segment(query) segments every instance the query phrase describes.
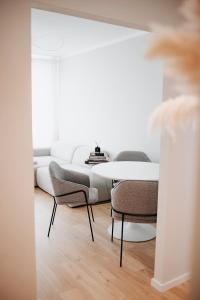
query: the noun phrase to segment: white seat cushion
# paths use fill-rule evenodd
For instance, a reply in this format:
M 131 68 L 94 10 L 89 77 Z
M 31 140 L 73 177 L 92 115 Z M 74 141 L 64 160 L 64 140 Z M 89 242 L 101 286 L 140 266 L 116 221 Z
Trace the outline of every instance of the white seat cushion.
M 67 162 L 63 160 L 52 156 L 36 156 L 36 158 L 35 156 L 33 160 L 34 164 L 35 169 L 36 168 L 46 166 L 48 166 L 51 161 L 55 161 L 59 164 L 62 164 Z
M 96 203 L 98 200 L 98 189 L 96 188 L 89 188 L 89 203 Z
M 51 195 L 54 195 L 53 188 L 49 172 L 49 167 L 41 167 L 43 168 L 38 168 L 36 172 L 37 181 L 37 185 L 43 190 Z

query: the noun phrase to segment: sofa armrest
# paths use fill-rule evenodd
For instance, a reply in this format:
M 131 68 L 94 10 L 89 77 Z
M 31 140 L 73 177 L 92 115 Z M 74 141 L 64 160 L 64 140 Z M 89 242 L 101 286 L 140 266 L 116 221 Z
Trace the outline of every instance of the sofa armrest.
M 49 148 L 37 148 L 33 150 L 33 156 L 37 156 L 35 157 L 40 156 L 50 156 L 50 153 L 51 149 Z

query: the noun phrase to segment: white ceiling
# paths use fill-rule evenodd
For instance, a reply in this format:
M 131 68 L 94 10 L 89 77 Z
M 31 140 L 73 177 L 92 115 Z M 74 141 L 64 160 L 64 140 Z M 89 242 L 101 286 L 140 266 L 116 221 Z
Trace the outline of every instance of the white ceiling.
M 144 32 L 128 28 L 90 20 L 80 18 L 46 11 L 36 9 L 32 9 L 32 56 L 40 56 L 60 58 L 71 56 L 83 52 L 87 51 L 110 44 L 142 34 Z

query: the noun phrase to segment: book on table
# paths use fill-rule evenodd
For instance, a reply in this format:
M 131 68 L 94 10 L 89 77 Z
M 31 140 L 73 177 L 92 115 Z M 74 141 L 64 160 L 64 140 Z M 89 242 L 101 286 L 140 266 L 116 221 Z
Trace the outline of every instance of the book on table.
M 84 162 L 87 164 L 95 164 L 107 162 L 109 161 L 109 159 L 104 153 L 100 152 L 97 153 L 93 152 L 91 152 L 89 158 Z

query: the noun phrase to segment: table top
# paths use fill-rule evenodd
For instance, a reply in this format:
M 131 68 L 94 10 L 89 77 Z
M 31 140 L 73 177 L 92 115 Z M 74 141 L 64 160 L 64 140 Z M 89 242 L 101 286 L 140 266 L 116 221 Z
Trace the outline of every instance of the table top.
M 146 162 L 120 161 L 113 161 L 115 162 L 102 163 L 97 165 L 92 168 L 92 172 L 100 176 L 111 179 L 115 180 L 137 180 L 154 181 L 158 181 L 159 179 L 159 164 L 157 163 Z

